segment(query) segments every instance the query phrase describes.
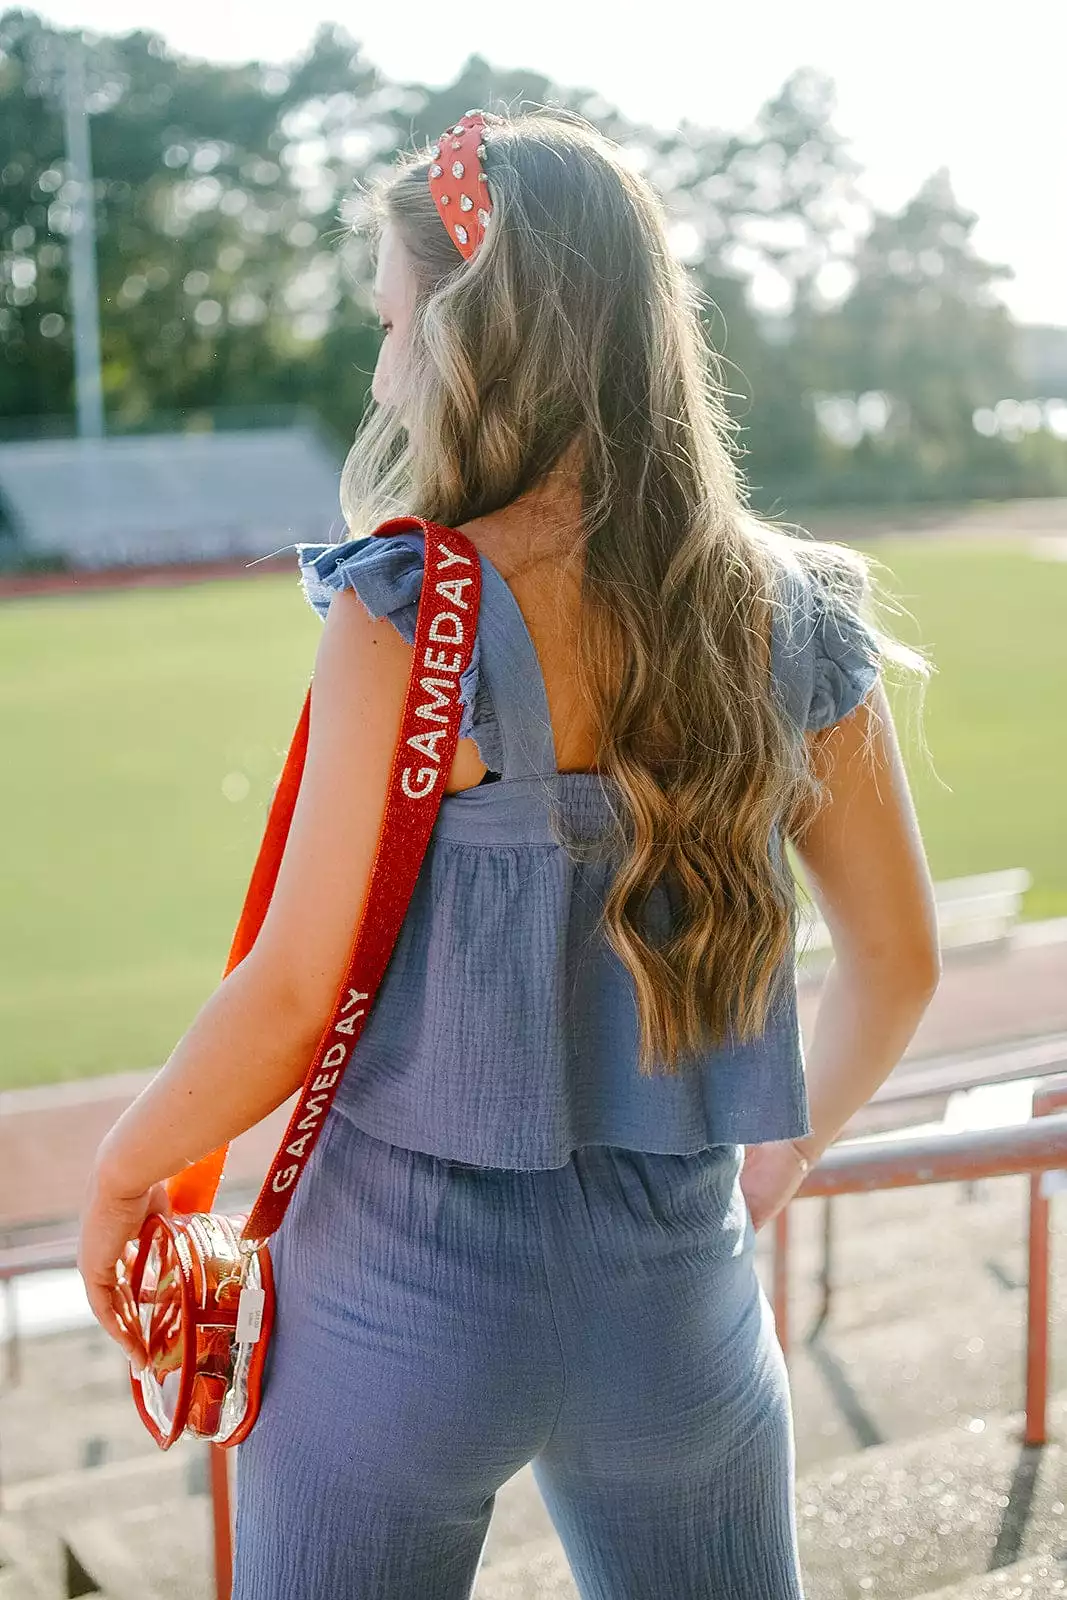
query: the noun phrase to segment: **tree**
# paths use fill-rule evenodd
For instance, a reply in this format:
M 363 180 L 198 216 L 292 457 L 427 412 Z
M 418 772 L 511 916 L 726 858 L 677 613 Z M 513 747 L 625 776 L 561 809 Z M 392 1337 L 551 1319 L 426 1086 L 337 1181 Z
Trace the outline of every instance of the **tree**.
M 161 38 L 142 32 L 106 41 L 84 38 L 96 79 L 105 85 L 92 125 L 105 392 L 111 425 L 130 426 L 154 413 L 312 398 L 318 387 L 312 356 L 327 332 L 348 333 L 352 355 L 367 357 L 372 349 L 366 310 L 346 308 L 337 211 L 340 196 L 378 150 L 396 148 L 400 95 L 380 79 L 341 30 L 322 29 L 304 58 L 287 73 L 253 63 L 238 67 L 186 61 L 169 53 Z M 1 324 L 0 415 L 45 415 L 70 410 L 71 363 L 64 237 L 68 220 L 61 120 L 49 100 L 34 92 L 34 51 L 44 29 L 35 17 L 11 12 L 0 18 L 0 132 L 11 156 L 0 173 L 0 233 L 9 285 Z M 351 140 L 352 125 L 376 130 L 376 139 Z M 361 378 L 350 401 L 357 407 L 365 385 Z
M 965 476 L 989 445 L 974 432 L 974 411 L 1016 391 L 1015 334 L 1008 311 L 994 298 L 994 285 L 1010 275 L 1010 268 L 985 261 L 974 250 L 971 237 L 977 218 L 957 203 L 947 171 L 939 170 L 898 214 L 878 213 L 857 255 L 855 284 L 839 309 L 823 321 L 819 364 L 825 388 L 857 394 L 880 392 L 888 398 L 890 410 L 886 430 L 867 447 L 872 461 L 882 461 L 886 470 L 933 482 L 941 474 L 953 482 Z

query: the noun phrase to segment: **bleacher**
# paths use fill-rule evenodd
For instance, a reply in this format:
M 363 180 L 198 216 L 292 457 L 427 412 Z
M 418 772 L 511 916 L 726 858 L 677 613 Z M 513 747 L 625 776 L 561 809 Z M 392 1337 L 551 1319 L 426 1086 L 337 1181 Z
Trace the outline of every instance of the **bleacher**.
M 338 494 L 341 464 L 309 421 L 292 425 L 203 432 L 126 435 L 97 440 L 59 438 L 0 441 L 0 504 L 6 525 L 19 551 L 31 557 L 62 558 L 70 567 L 84 569 L 260 557 L 297 541 L 325 541 L 342 536 Z

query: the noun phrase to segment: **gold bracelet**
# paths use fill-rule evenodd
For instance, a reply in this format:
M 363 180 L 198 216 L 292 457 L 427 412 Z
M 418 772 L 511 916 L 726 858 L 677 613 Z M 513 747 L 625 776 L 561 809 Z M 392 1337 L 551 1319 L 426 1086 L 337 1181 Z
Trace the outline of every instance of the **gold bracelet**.
M 795 1140 L 789 1140 L 801 1168 L 802 1175 L 806 1175 L 810 1171 L 811 1165 L 811 1161 L 798 1147 Z

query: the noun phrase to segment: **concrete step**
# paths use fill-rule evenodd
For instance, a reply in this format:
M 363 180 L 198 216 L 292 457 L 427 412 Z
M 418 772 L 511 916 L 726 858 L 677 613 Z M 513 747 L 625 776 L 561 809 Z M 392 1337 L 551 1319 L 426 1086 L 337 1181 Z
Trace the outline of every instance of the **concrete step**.
M 9 1585 L 14 1597 L 21 1592 L 35 1600 L 66 1600 L 69 1590 L 65 1552 L 58 1534 L 18 1515 L 10 1515 L 5 1512 L 0 1518 L 0 1560 L 3 1564 L 0 1574 Z M 0 1594 L 7 1600 L 6 1590 L 0 1590 Z
M 17 1508 L 0 1519 L 0 1549 L 27 1586 L 17 1600 L 65 1600 L 65 1548 L 69 1548 L 108 1600 L 214 1600 L 211 1569 L 211 1513 L 209 1497 L 185 1493 L 185 1469 L 178 1471 L 168 1457 L 154 1456 L 38 1483 L 17 1495 Z M 531 1595 L 576 1599 L 567 1564 L 528 1466 L 499 1490 L 475 1600 Z M 135 1493 L 131 1475 L 138 1479 Z
M 3 1438 L 3 1488 L 35 1479 L 49 1479 L 86 1467 L 142 1459 L 155 1448 L 137 1413 L 131 1393 L 128 1366 L 119 1348 L 95 1325 L 23 1340 L 20 1349 L 20 1379 L 16 1385 L 7 1380 L 0 1391 L 0 1432 Z
M 145 1506 L 132 1510 L 74 1520 L 65 1525 L 62 1534 L 84 1569 L 113 1600 L 214 1600 L 211 1564 L 212 1538 L 210 1503 L 201 1497 L 183 1501 L 180 1516 L 166 1516 L 158 1506 Z
M 922 1600 L 1062 1600 L 1067 1594 L 1067 1551 L 1062 1559 L 1040 1558 L 1028 1559 L 932 1593 Z
M 31 1583 L 23 1572 L 13 1567 L 0 1568 L 0 1600 L 52 1600 L 52 1596 L 43 1596 L 39 1588 Z
M 534 1479 L 531 1466 L 527 1465 L 501 1486 L 497 1493 L 483 1556 L 481 1573 L 490 1573 L 517 1557 L 525 1557 L 527 1552 L 545 1545 L 559 1547 L 557 1535 Z
M 1022 1414 L 989 1418 L 979 1432 L 956 1426 L 907 1441 L 854 1452 L 800 1476 L 797 1490 L 798 1534 L 807 1600 L 907 1600 L 988 1571 L 994 1562 L 1026 1561 L 1036 1570 L 1067 1551 L 1067 1391 L 1050 1403 L 1051 1442 L 1042 1450 L 1026 1450 L 1021 1444 Z M 552 1530 L 529 1467 L 501 1488 L 475 1595 L 477 1600 L 575 1600 L 576 1593 L 561 1545 Z M 526 1543 L 515 1536 L 524 1526 L 532 1531 Z M 498 1536 L 497 1512 L 506 1516 Z M 1012 1594 L 994 1587 L 991 1597 Z
M 474 1589 L 473 1600 L 578 1600 L 578 1592 L 559 1541 L 556 1537 L 532 1542 L 525 1548 L 501 1561 L 490 1563 L 488 1549 Z
M 110 1559 L 108 1572 L 98 1558 L 116 1544 L 107 1529 L 173 1525 L 188 1548 L 190 1560 L 200 1566 L 208 1560 L 211 1547 L 206 1496 L 199 1492 L 203 1479 L 198 1447 L 180 1442 L 170 1451 L 6 1486 L 0 1523 L 0 1560 L 4 1576 L 17 1575 L 35 1600 L 66 1600 L 69 1590 L 70 1552 L 97 1584 L 97 1592 L 110 1600 L 164 1600 L 164 1592 L 153 1588 L 157 1567 L 165 1567 L 147 1540 L 137 1556 L 145 1562 L 136 1569 L 136 1582 L 111 1588 L 112 1575 L 124 1582 L 130 1566 Z
M 1021 1444 L 1023 1414 L 990 1418 L 976 1431 L 955 1427 L 904 1443 L 875 1447 L 806 1474 L 797 1485 L 798 1534 L 809 1600 L 910 1600 L 1022 1559 L 1054 1558 L 1067 1547 L 1067 1393 L 1050 1404 L 1051 1440 L 1043 1449 L 1028 1449 Z

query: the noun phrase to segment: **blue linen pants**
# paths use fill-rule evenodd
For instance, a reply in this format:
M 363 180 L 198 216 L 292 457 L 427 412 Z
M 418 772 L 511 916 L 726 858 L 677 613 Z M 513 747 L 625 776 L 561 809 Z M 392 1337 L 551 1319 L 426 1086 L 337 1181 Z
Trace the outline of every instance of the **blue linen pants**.
M 379 1141 L 334 1109 L 273 1247 L 279 1301 L 259 1419 L 238 1452 L 234 1600 L 468 1600 L 475 1588 L 497 1489 L 528 1462 L 585 1600 L 802 1600 L 794 1502 L 794 1438 L 786 1367 L 754 1263 L 755 1232 L 739 1182 L 743 1146 L 719 1143 L 694 1156 L 645 1153 L 607 1145 L 584 1145 L 563 1168 L 528 1171 L 470 1166 Z

